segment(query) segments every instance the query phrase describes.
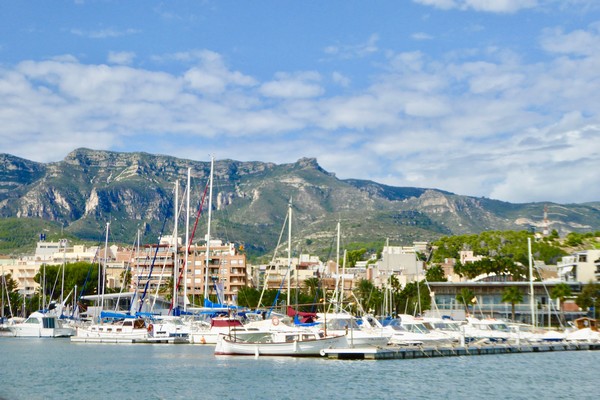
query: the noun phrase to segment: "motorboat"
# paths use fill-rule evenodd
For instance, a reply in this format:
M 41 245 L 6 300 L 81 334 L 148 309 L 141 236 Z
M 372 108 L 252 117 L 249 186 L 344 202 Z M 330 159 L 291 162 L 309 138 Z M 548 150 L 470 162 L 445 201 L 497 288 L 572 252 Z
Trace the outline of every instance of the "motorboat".
M 465 342 L 476 341 L 505 342 L 511 339 L 517 339 L 518 337 L 505 321 L 495 319 L 491 318 L 481 319 L 473 317 L 467 317 L 467 323 L 463 325 L 462 329 L 464 330 Z
M 318 313 L 317 325 L 310 329 L 320 332 L 324 332 L 328 335 L 347 335 L 350 347 L 385 347 L 390 340 L 391 334 L 386 331 L 382 331 L 375 329 L 369 329 L 358 324 L 356 317 L 346 313 Z
M 348 348 L 348 341 L 346 335 L 336 336 L 338 335 L 326 336 L 322 332 L 308 331 L 303 331 L 291 332 L 281 331 L 279 332 L 265 332 L 258 334 L 251 338 L 240 336 L 236 336 L 229 334 L 221 334 L 218 336 L 214 354 L 219 355 L 289 356 L 299 357 L 304 356 L 320 356 L 324 355 L 324 350 L 338 348 Z
M 428 329 L 422 319 L 418 319 L 408 315 L 399 315 L 398 318 L 392 318 L 383 321 L 382 326 L 391 328 L 392 335 L 390 339 L 390 344 L 399 345 L 427 345 L 431 346 L 446 345 L 455 342 L 455 338 L 445 333 Z
M 184 321 L 181 317 L 175 316 L 154 316 L 148 324 L 147 322 L 147 328 L 150 338 L 177 338 L 184 339 L 184 341 L 188 341 L 190 335 L 193 331 L 192 325 L 188 321 Z
M 459 342 L 462 340 L 463 335 L 461 326 L 463 325 L 463 321 L 459 321 L 451 319 L 446 318 L 434 317 L 423 317 L 423 323 L 430 331 L 442 333 L 450 337 L 452 341 Z
M 147 341 L 153 328 L 142 318 L 123 318 L 106 322 L 97 323 L 86 326 L 78 327 L 75 335 L 71 337 L 71 342 L 98 343 L 133 343 L 137 341 Z
M 27 319 L 20 323 L 15 323 L 7 327 L 14 337 L 47 337 L 51 338 L 56 337 L 69 337 L 75 335 L 75 329 L 64 325 L 57 315 L 50 314 L 37 311 L 31 314 Z
M 566 335 L 565 340 L 572 342 L 600 342 L 600 332 L 598 329 L 598 321 L 595 319 L 587 317 L 581 317 L 569 324 L 573 325 L 566 331 Z
M 204 323 L 196 330 L 192 331 L 189 335 L 189 342 L 193 344 L 216 344 L 219 334 L 229 334 L 233 335 L 251 331 L 254 332 L 260 329 L 253 329 L 245 327 L 239 317 L 233 316 L 220 316 L 210 319 L 209 323 Z

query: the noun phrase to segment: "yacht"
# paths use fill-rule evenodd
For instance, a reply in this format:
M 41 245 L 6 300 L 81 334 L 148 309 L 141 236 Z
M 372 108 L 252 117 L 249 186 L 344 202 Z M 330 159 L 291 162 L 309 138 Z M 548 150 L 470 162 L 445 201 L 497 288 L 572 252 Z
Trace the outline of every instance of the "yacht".
M 318 313 L 318 324 L 311 329 L 325 333 L 328 335 L 346 335 L 350 347 L 383 347 L 387 345 L 390 340 L 391 335 L 389 332 L 369 329 L 358 324 L 357 319 L 352 315 L 345 313 Z
M 8 325 L 8 328 L 12 334 L 12 336 L 19 337 L 69 337 L 75 335 L 75 329 L 67 326 L 55 315 L 36 311 L 29 316 L 24 322 Z

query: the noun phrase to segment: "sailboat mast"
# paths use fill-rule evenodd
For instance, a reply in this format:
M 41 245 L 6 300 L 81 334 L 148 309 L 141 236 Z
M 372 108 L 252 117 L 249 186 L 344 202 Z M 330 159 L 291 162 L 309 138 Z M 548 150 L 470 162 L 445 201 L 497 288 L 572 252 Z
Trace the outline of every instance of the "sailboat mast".
M 63 255 L 62 272 L 61 289 L 60 305 L 60 310 L 61 316 L 63 313 L 62 311 L 64 304 L 63 305 L 64 300 L 64 284 L 65 278 L 66 256 L 66 248 L 67 240 L 62 238 L 60 242 L 63 246 Z
M 177 285 L 176 283 L 179 271 L 178 270 L 178 230 L 179 208 L 179 180 L 176 180 L 175 185 L 175 201 L 174 214 L 175 218 L 174 222 L 173 241 L 174 250 L 173 261 L 173 299 L 172 303 L 175 308 L 178 304 L 177 289 Z
M 106 278 L 105 280 L 106 272 L 106 268 L 108 253 L 108 242 L 109 228 L 110 222 L 107 222 L 106 226 L 105 245 L 104 256 L 104 260 L 101 277 L 102 280 L 101 285 L 102 290 L 101 295 L 101 310 L 105 309 L 104 308 L 104 298 L 105 288 Z
M 346 261 L 347 255 L 347 249 L 344 250 L 342 272 L 340 290 L 340 299 L 339 304 L 340 302 L 340 307 L 342 307 L 344 298 L 345 278 Z
M 292 274 L 291 267 L 291 243 L 292 221 L 292 200 L 290 197 L 290 201 L 288 207 L 288 250 L 288 264 L 287 297 L 287 306 L 291 305 L 290 301 L 291 291 L 291 272 Z
M 415 259 L 415 267 L 416 277 L 415 281 L 417 286 L 418 305 L 418 309 L 419 315 L 422 313 L 421 306 L 420 284 L 419 277 L 419 269 L 417 253 L 415 247 L 415 253 L 414 251 Z
M 530 286 L 530 297 L 531 317 L 532 325 L 535 327 L 537 324 L 535 310 L 535 298 L 534 294 L 533 275 L 532 251 L 531 248 L 531 238 L 528 237 L 528 256 L 529 264 Z
M 1 313 L 0 316 L 3 320 L 4 316 L 4 305 L 5 293 L 5 289 L 6 285 L 4 275 L 4 268 L 2 265 L 1 269 L 2 281 L 2 286 L 0 289 L 2 292 L 2 300 L 0 312 Z
M 187 275 L 189 256 L 189 246 L 190 248 L 189 239 L 189 231 L 190 209 L 190 198 L 191 184 L 190 186 L 191 178 L 191 168 L 188 168 L 187 175 L 187 185 L 186 208 L 186 225 L 185 254 L 184 273 L 184 277 L 183 298 L 184 296 L 183 307 L 184 311 L 187 311 Z
M 209 188 L 208 211 L 208 221 L 207 225 L 206 246 L 206 260 L 205 281 L 205 285 L 204 296 L 205 300 L 209 298 L 208 291 L 209 270 L 210 252 L 210 237 L 211 227 L 212 205 L 213 177 L 214 163 L 214 158 L 215 157 L 211 156 L 211 162 L 209 182 Z
M 335 307 L 335 313 L 339 312 L 339 267 L 340 259 L 339 261 L 340 245 L 340 222 L 338 219 L 337 226 L 337 234 L 336 257 L 336 285 L 334 300 L 336 302 Z

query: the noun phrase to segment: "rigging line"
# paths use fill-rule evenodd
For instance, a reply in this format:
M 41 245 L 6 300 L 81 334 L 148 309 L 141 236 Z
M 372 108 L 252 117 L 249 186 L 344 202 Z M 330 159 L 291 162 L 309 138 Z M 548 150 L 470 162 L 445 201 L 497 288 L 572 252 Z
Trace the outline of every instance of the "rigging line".
M 562 322 L 562 317 L 561 319 L 559 311 L 556 307 L 553 301 L 550 300 L 551 298 L 550 294 L 543 280 L 540 281 L 542 282 L 546 295 L 547 295 L 549 300 L 548 302 L 551 310 L 557 318 L 558 319 L 560 328 L 564 328 L 564 326 Z M 539 271 L 539 267 L 534 267 L 538 273 L 541 279 L 541 275 Z
M 76 297 L 76 303 L 78 309 L 81 298 L 83 295 L 90 278 L 91 278 L 91 274 L 94 263 L 98 258 L 99 244 L 96 246 L 96 250 L 93 258 L 88 269 L 88 272 L 80 291 L 79 296 Z M 74 307 L 71 314 L 71 318 L 73 318 L 75 313 L 75 307 Z
M 222 224 L 225 232 L 225 239 L 227 243 L 230 243 L 230 239 L 229 237 L 227 225 L 231 219 L 227 210 L 227 207 L 223 206 L 222 210 L 221 210 L 225 215 L 223 219 L 225 221 L 221 221 Z M 214 181 L 214 177 L 213 179 L 213 183 L 216 183 L 217 189 L 217 197 L 218 199 L 219 190 L 223 192 L 225 191 L 221 188 L 224 186 L 221 185 L 219 180 Z
M 57 270 L 55 282 L 50 295 L 50 301 L 51 301 L 54 294 L 55 289 L 57 284 L 60 273 L 60 266 Z
M 206 196 L 209 185 L 209 181 L 207 181 L 204 191 L 199 203 L 194 225 L 188 242 L 186 250 L 188 255 L 193 241 L 200 217 L 201 217 Z M 176 290 L 179 291 L 183 274 L 184 269 L 188 267 L 187 266 L 184 260 L 184 265 L 179 274 L 176 285 Z M 169 315 L 173 308 L 174 304 L 172 299 L 169 310 Z M 205 277 L 206 280 L 209 277 Z
M 278 249 L 281 243 L 281 240 L 283 236 L 287 222 L 288 222 L 289 213 L 286 213 L 286 217 L 285 217 L 281 232 L 280 233 L 278 241 L 274 251 L 273 257 L 270 264 L 268 269 L 267 269 L 263 284 L 263 289 L 260 296 L 258 301 L 257 308 L 261 308 L 262 300 L 268 284 L 268 279 L 274 263 Z
M 156 289 L 154 297 L 152 301 L 152 304 L 150 308 L 151 313 L 154 309 L 155 304 L 159 294 L 160 286 L 162 285 L 162 281 L 166 267 L 167 261 L 167 256 L 170 252 L 173 245 L 172 241 L 167 248 L 165 253 L 162 269 L 159 278 L 158 284 L 156 285 Z
M 276 305 L 282 288 L 285 282 L 290 269 L 288 265 L 288 270 L 284 276 L 282 280 L 279 288 L 277 292 L 274 300 L 267 314 L 267 317 L 269 317 L 272 311 Z
M 131 261 L 134 255 L 135 250 L 136 246 L 137 236 L 133 243 L 130 254 L 127 262 L 126 267 L 123 273 L 123 279 L 121 285 L 120 291 L 115 305 L 115 311 L 117 311 L 118 305 L 120 301 L 121 295 L 124 291 L 125 285 L 127 278 L 127 274 L 129 271 L 131 267 Z
M 162 237 L 163 235 L 167 220 L 167 217 L 165 216 L 162 227 L 161 228 L 153 258 L 150 267 L 148 277 L 145 284 L 143 293 L 140 299 L 140 304 L 138 312 L 141 312 L 145 298 L 147 294 L 148 289 L 154 266 Z M 172 201 L 173 200 L 171 200 L 168 205 L 170 210 L 170 208 Z

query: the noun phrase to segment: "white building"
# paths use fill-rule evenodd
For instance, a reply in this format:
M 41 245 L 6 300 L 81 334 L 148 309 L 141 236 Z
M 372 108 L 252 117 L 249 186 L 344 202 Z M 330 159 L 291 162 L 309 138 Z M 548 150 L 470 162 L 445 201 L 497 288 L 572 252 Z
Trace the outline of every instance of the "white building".
M 600 279 L 600 250 L 596 249 L 592 250 L 587 250 L 578 252 L 568 256 L 563 257 L 561 261 L 557 264 L 559 277 L 562 281 L 571 282 L 578 282 L 587 283 L 591 281 L 597 283 Z
M 392 275 L 396 276 L 401 284 L 405 285 L 410 282 L 417 280 L 418 281 L 424 279 L 424 262 L 418 259 L 417 255 L 418 247 L 412 247 L 390 246 L 384 246 L 382 253 L 382 259 L 374 264 L 372 280 L 375 286 L 381 287 Z

